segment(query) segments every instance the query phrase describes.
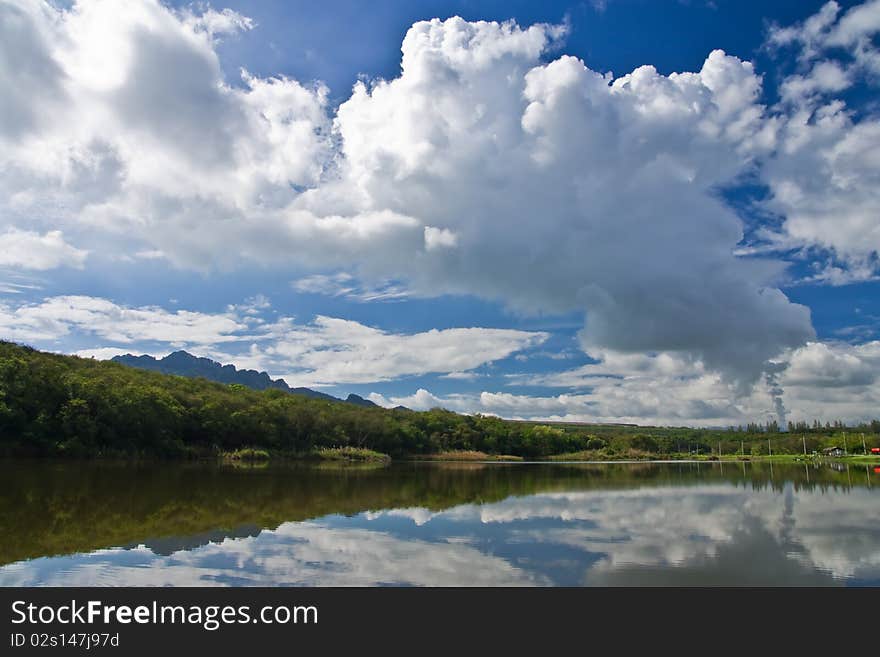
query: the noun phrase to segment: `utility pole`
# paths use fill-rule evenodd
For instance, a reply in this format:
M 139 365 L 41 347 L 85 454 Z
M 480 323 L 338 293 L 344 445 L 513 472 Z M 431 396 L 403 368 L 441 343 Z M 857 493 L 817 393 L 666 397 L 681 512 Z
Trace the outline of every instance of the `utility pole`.
M 772 451 L 770 439 L 768 436 L 768 455 L 771 456 L 772 456 Z
M 741 450 L 743 458 L 745 456 L 744 449 L 744 441 L 741 440 Z
M 861 436 L 861 438 L 863 446 L 863 453 L 866 454 L 867 454 L 867 450 L 864 435 L 864 433 L 862 433 Z
M 847 442 L 846 437 L 846 432 L 843 432 L 844 448 L 845 456 L 848 456 Z
M 802 435 L 803 443 L 803 447 L 804 455 L 806 458 L 807 454 L 807 451 L 805 439 L 805 434 Z

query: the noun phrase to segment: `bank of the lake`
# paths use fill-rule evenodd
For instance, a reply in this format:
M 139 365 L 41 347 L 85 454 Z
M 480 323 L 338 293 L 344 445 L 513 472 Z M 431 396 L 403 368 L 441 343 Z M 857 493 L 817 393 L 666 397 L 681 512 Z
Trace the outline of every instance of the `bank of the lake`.
M 115 363 L 42 352 L 9 342 L 0 342 L 0 456 L 99 458 L 231 459 L 239 462 L 297 458 L 346 461 L 385 461 L 389 459 L 498 460 L 571 460 L 618 461 L 745 456 L 792 455 L 838 447 L 850 453 L 880 447 L 880 421 L 854 427 L 797 424 L 798 434 L 751 426 L 742 431 L 677 427 L 508 421 L 492 416 L 460 414 L 438 408 L 418 412 L 402 408 L 389 409 L 314 398 L 277 389 L 260 390 L 138 369 Z

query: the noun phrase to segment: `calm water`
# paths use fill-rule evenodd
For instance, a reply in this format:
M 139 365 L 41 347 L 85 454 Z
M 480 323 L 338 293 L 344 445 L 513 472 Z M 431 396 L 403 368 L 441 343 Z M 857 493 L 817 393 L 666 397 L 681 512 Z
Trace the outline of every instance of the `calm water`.
M 587 465 L 525 464 L 402 464 L 385 467 L 329 467 L 279 466 L 244 468 L 191 464 L 129 465 L 2 461 L 0 467 L 0 585 L 742 585 L 880 585 L 880 473 L 863 466 L 793 466 L 703 463 Z

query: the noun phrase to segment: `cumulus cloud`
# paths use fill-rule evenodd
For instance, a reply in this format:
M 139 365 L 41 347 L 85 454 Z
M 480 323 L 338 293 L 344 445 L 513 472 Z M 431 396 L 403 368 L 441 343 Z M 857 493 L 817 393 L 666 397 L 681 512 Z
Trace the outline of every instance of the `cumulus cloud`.
M 5 0 L 1 6 L 0 77 L 4 98 L 0 127 L 0 181 L 4 204 L 0 216 L 81 233 L 92 240 L 96 233 L 113 235 L 120 250 L 135 239 L 161 249 L 176 263 L 205 268 L 219 265 L 224 242 L 240 229 L 253 237 L 268 225 L 274 226 L 271 238 L 294 245 L 299 237 L 276 212 L 304 189 L 319 182 L 329 144 L 325 86 L 306 86 L 285 77 L 259 78 L 244 71 L 239 85 L 224 80 L 214 46 L 214 35 L 253 26 L 235 12 L 189 9 L 179 15 L 155 1 L 137 0 L 120 5 L 106 0 L 83 0 L 66 9 L 45 3 Z
M 880 121 L 870 120 L 855 123 L 846 107 L 840 101 L 832 101 L 811 112 L 804 112 L 786 124 L 782 137 L 785 156 L 775 157 L 767 163 L 764 174 L 773 194 L 766 206 L 785 217 L 781 236 L 770 235 L 771 239 L 780 241 L 785 249 L 794 246 L 816 246 L 831 250 L 841 259 L 857 269 L 876 269 L 876 259 L 880 243 L 880 223 L 876 220 L 880 213 L 880 161 L 876 158 L 880 147 Z
M 0 266 L 34 270 L 48 270 L 63 266 L 82 268 L 88 254 L 85 250 L 78 249 L 65 242 L 62 231 L 50 231 L 42 235 L 36 232 L 19 230 L 15 228 L 8 228 L 5 233 L 0 233 Z
M 378 405 L 388 408 L 399 405 L 405 406 L 413 410 L 429 410 L 433 408 L 446 408 L 452 410 L 465 410 L 464 405 L 459 403 L 460 396 L 454 396 L 444 399 L 436 396 L 421 387 L 414 394 L 407 396 L 393 396 L 390 399 L 379 393 L 371 393 L 366 397 Z
M 800 49 L 799 58 L 802 62 L 810 62 L 821 57 L 831 48 L 843 48 L 849 50 L 856 66 L 866 69 L 869 73 L 876 74 L 880 73 L 880 54 L 872 39 L 880 30 L 880 2 L 876 0 L 868 0 L 849 9 L 841 15 L 841 8 L 838 2 L 831 0 L 823 5 L 818 12 L 803 21 L 790 26 L 772 26 L 768 38 L 770 45 L 782 47 L 795 45 Z
M 697 372 L 717 373 L 741 395 L 762 378 L 768 362 L 814 338 L 809 312 L 779 291 L 785 263 L 743 254 L 743 223 L 718 193 L 751 175 L 771 188 L 767 208 L 784 216 L 780 231 L 761 234 L 769 243 L 830 248 L 841 262 L 871 267 L 878 245 L 880 127 L 871 116 L 858 118 L 834 95 L 874 75 L 877 0 L 844 12 L 833 2 L 802 24 L 772 29 L 769 39 L 778 48 L 796 47 L 801 69 L 783 82 L 779 107 L 762 105 L 763 80 L 751 63 L 719 50 L 710 52 L 698 71 L 664 75 L 646 65 L 616 79 L 571 56 L 550 56 L 566 32 L 562 26 L 437 19 L 415 23 L 404 36 L 399 77 L 359 81 L 334 113 L 325 86 L 243 73 L 240 80 L 225 80 L 215 48 L 218 38 L 254 28 L 247 16 L 201 6 L 177 12 L 153 1 L 82 0 L 68 9 L 41 2 L 3 1 L 0 77 L 5 99 L 0 116 L 0 216 L 4 228 L 48 236 L 61 228 L 82 250 L 110 240 L 121 252 L 161 254 L 173 266 L 209 269 L 258 262 L 357 276 L 361 289 L 349 292 L 347 280 L 307 276 L 293 284 L 307 290 L 368 297 L 391 281 L 416 295 L 469 294 L 497 300 L 520 312 L 584 312 L 581 346 L 590 354 L 669 354 Z M 311 352 L 309 366 L 324 380 L 364 381 L 367 367 L 381 367 L 373 356 L 336 368 Z M 382 370 L 379 378 L 432 370 L 410 360 L 404 368 Z M 833 55 L 834 48 L 850 52 L 851 63 Z M 476 358 L 452 366 L 465 372 Z M 318 333 L 342 330 L 319 323 Z M 274 359 L 260 344 L 255 353 Z
M 784 373 L 785 386 L 822 390 L 830 388 L 847 388 L 850 394 L 858 394 L 874 387 L 875 394 L 880 391 L 876 390 L 876 385 L 880 379 L 880 342 L 872 341 L 860 345 L 834 344 L 812 342 L 796 350 L 790 358 L 790 364 Z
M 781 99 L 789 105 L 778 118 L 779 140 L 776 151 L 762 167 L 762 177 L 772 193 L 765 207 L 784 218 L 779 232 L 766 231 L 766 236 L 782 248 L 813 247 L 828 250 L 839 260 L 838 265 L 814 280 L 826 280 L 831 283 L 871 279 L 878 271 L 877 254 L 880 249 L 880 158 L 880 122 L 873 107 L 860 112 L 835 95 L 860 83 L 873 91 L 880 80 L 880 51 L 875 44 L 880 28 L 880 1 L 872 0 L 843 12 L 835 1 L 826 3 L 817 14 L 793 26 L 772 28 L 769 37 L 771 45 L 796 48 L 803 71 L 787 76 L 780 88 Z
M 754 382 L 768 358 L 813 336 L 807 309 L 789 302 L 772 283 L 782 269 L 777 263 L 734 257 L 733 250 L 742 237 L 742 223 L 716 196 L 714 189 L 732 182 L 772 147 L 774 138 L 758 100 L 761 82 L 750 64 L 719 51 L 711 53 L 700 72 L 664 76 L 648 65 L 614 81 L 569 56 L 543 64 L 540 57 L 548 36 L 542 42 L 516 26 L 451 20 L 416 23 L 404 39 L 402 73 L 397 79 L 357 85 L 351 98 L 340 106 L 335 123 L 342 138 L 345 179 L 374 205 L 419 218 L 425 225 L 447 230 L 456 236 L 454 249 L 430 249 L 413 260 L 407 275 L 414 289 L 433 292 L 467 292 L 501 300 L 524 312 L 586 310 L 582 344 L 589 351 L 610 347 L 621 351 L 678 350 L 740 379 Z
M 771 419 L 824 420 L 840 419 L 850 422 L 869 421 L 876 418 L 876 410 L 880 404 L 880 342 L 875 341 L 857 345 L 842 343 L 812 342 L 786 353 L 783 359 L 769 367 L 770 374 L 744 394 L 732 383 L 698 363 L 693 364 L 673 354 L 633 354 L 605 353 L 602 361 L 559 372 L 508 375 L 509 387 L 524 386 L 566 390 L 557 394 L 531 395 L 495 389 L 474 393 L 439 395 L 423 388 L 410 395 L 369 395 L 372 401 L 387 408 L 402 404 L 417 411 L 440 407 L 463 413 L 481 413 L 515 419 L 584 422 L 627 422 L 641 424 L 675 426 L 732 426 Z
M 403 405 L 414 410 L 425 410 L 438 407 L 460 412 L 493 415 L 510 419 L 579 422 L 626 422 L 642 424 L 684 426 L 725 426 L 751 421 L 756 416 L 746 417 L 741 409 L 732 402 L 729 388 L 713 379 L 665 382 L 650 379 L 630 380 L 606 380 L 598 381 L 589 392 L 553 394 L 538 396 L 512 393 L 498 390 L 440 396 L 422 388 L 412 395 L 387 397 L 373 393 L 369 398 L 377 404 L 387 407 Z
M 772 144 L 758 99 L 761 81 L 750 64 L 716 50 L 698 72 L 664 76 L 648 65 L 612 82 L 574 58 L 542 59 L 566 31 L 560 26 L 435 20 L 413 24 L 402 44 L 402 73 L 397 79 L 359 82 L 332 122 L 340 144 L 333 166 L 325 89 L 283 78 L 261 79 L 245 73 L 240 87 L 223 80 L 211 33 L 251 26 L 236 14 L 212 12 L 178 14 L 146 0 L 130 3 L 122 11 L 107 1 L 90 0 L 67 10 L 41 5 L 40 12 L 16 9 L 19 22 L 48 35 L 42 47 L 48 88 L 54 84 L 66 98 L 65 118 L 30 135 L 18 129 L 5 158 L 23 213 L 30 188 L 50 189 L 77 214 L 54 219 L 140 238 L 178 264 L 210 268 L 237 259 L 290 260 L 312 267 L 354 262 L 366 278 L 400 278 L 421 294 L 464 292 L 500 300 L 528 312 L 583 310 L 588 314 L 582 342 L 586 348 L 683 350 L 742 379 L 755 380 L 765 359 L 812 336 L 807 310 L 790 303 L 772 284 L 781 267 L 772 263 L 748 261 L 731 254 L 743 231 L 737 218 L 714 194 L 714 188 L 732 181 Z

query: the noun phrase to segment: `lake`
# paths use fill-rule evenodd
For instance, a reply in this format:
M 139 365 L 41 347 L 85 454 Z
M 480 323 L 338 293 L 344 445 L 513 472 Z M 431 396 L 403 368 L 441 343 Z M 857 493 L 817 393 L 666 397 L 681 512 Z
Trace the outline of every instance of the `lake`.
M 186 585 L 338 585 L 497 586 L 716 585 L 880 585 L 880 474 L 871 466 L 824 464 L 693 463 L 569 464 L 400 463 L 387 466 L 354 466 L 285 464 L 253 467 L 192 463 L 55 462 L 0 460 L 0 586 Z

